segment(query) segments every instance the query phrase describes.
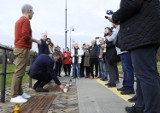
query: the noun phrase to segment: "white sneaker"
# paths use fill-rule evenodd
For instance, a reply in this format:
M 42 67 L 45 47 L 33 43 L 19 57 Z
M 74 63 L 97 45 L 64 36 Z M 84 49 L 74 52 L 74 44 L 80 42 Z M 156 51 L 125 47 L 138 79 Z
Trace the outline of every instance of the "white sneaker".
M 28 101 L 21 96 L 16 96 L 18 97 L 11 98 L 10 102 L 13 103 L 24 103 Z
M 28 99 L 32 97 L 28 94 L 26 93 L 23 93 L 22 96 L 24 99 Z

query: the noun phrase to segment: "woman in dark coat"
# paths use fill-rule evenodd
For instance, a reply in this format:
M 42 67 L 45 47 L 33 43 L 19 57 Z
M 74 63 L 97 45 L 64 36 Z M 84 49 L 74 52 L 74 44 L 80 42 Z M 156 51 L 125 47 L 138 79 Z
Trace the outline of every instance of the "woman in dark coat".
M 89 50 L 89 46 L 90 45 L 86 44 L 84 50 L 84 66 L 86 73 L 85 77 L 88 78 L 90 77 L 90 57 Z

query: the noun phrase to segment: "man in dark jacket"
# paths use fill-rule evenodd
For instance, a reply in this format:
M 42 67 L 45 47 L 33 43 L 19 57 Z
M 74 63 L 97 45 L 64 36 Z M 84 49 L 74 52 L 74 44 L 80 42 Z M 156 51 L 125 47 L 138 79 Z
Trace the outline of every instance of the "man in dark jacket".
M 60 88 L 63 89 L 63 84 L 62 86 L 56 75 L 54 69 L 55 71 L 55 65 L 59 58 L 59 54 L 57 53 L 53 53 L 53 55 L 50 55 L 42 54 L 38 56 L 31 66 L 28 72 L 29 76 L 32 78 L 37 80 L 37 81 L 34 86 L 33 89 L 34 89 L 38 92 L 48 92 L 48 90 L 44 89 L 43 90 L 43 86 L 49 82 L 53 79 L 57 85 L 59 85 Z
M 50 54 L 48 46 L 51 42 L 51 39 L 49 38 L 47 38 L 47 34 L 46 33 L 42 33 L 41 38 L 40 40 L 34 39 L 34 43 L 35 41 L 38 45 L 38 55 L 43 54 L 47 54 L 48 56 L 49 52 Z
M 93 78 L 98 76 L 98 63 L 99 65 L 98 58 L 98 47 L 96 43 L 96 40 L 92 40 L 90 48 L 89 47 L 90 53 L 90 63 L 91 75 Z M 95 67 L 95 76 L 94 73 L 94 65 Z
M 137 78 L 137 98 L 138 98 L 135 104 L 135 106 L 131 107 L 127 107 L 125 108 L 127 112 L 128 113 L 159 113 L 160 111 L 160 82 L 159 75 L 157 71 L 156 56 L 157 50 L 159 46 L 160 42 L 160 31 L 159 33 L 160 25 L 160 1 L 158 0 L 121 0 L 121 2 L 120 9 L 116 11 L 113 15 L 108 18 L 110 21 L 116 24 L 120 24 L 121 27 L 119 32 L 117 41 L 118 45 L 121 49 L 122 50 L 126 50 L 130 51 L 132 60 L 134 67 L 135 74 Z

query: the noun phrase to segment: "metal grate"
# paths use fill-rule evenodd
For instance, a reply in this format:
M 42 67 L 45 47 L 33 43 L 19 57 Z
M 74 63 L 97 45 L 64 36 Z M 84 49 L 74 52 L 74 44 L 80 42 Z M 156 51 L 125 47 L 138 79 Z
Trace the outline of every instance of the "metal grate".
M 47 113 L 49 108 L 53 101 L 56 97 L 56 95 L 47 95 L 45 96 L 35 96 L 28 100 L 26 103 L 22 104 L 21 108 L 21 112 L 19 113 Z

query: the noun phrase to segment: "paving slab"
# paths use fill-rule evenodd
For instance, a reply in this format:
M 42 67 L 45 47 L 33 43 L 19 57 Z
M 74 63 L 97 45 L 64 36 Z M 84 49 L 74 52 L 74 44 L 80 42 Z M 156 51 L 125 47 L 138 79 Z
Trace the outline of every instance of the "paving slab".
M 125 113 L 125 109 L 124 111 L 125 106 L 130 106 L 130 104 L 121 98 L 119 97 L 108 89 L 106 88 L 100 84 L 95 80 L 87 79 L 83 78 L 81 79 L 77 79 L 76 84 L 77 84 L 78 98 L 79 109 L 79 113 Z

